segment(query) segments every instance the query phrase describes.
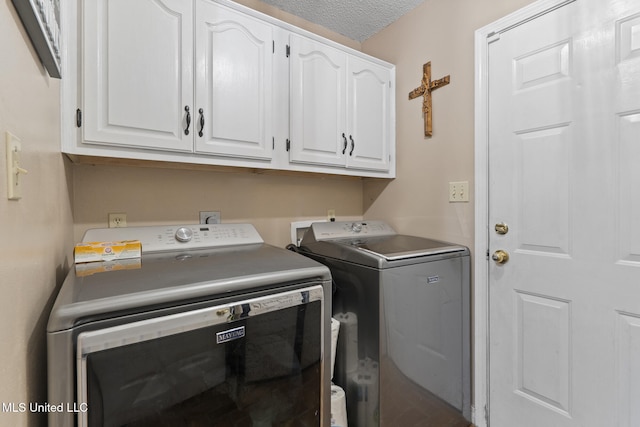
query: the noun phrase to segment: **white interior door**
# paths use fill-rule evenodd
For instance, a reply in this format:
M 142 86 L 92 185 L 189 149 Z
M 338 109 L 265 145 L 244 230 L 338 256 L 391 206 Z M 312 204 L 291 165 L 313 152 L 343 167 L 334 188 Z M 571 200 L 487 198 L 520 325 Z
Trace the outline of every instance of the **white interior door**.
M 640 426 L 640 228 L 640 3 L 636 0 L 577 0 L 502 32 L 488 42 L 489 91 L 488 156 L 489 189 L 488 224 L 490 256 L 501 249 L 510 255 L 504 265 L 489 259 L 489 420 L 491 427 L 588 426 Z M 507 234 L 499 234 L 493 226 L 503 223 L 508 226 Z

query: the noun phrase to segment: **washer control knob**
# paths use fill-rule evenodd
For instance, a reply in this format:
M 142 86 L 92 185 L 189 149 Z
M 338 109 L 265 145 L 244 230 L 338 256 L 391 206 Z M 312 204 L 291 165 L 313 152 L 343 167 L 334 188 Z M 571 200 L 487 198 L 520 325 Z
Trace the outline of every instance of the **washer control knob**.
M 193 235 L 193 231 L 190 228 L 186 227 L 179 227 L 175 234 L 175 239 L 180 242 L 184 243 L 188 242 L 192 239 Z
M 360 233 L 362 230 L 362 224 L 360 223 L 352 223 L 351 228 L 352 232 L 356 233 Z

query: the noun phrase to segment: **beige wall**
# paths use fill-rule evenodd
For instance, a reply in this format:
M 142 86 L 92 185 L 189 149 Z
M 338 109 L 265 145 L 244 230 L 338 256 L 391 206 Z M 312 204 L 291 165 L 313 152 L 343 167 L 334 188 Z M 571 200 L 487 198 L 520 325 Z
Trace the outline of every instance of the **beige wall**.
M 68 172 L 60 152 L 59 127 L 59 81 L 48 77 L 32 47 L 11 2 L 7 0 L 0 2 L 0 112 L 0 212 L 2 236 L 0 242 L 0 403 L 46 402 L 46 353 L 45 328 L 53 299 L 69 265 L 72 243 L 72 220 Z M 5 142 L 5 131 L 9 131 L 21 138 L 23 147 L 22 166 L 29 171 L 23 181 L 23 198 L 19 201 L 7 201 Z M 45 425 L 46 416 L 37 414 L 4 413 L 0 410 L 0 426 Z
M 451 241 L 473 247 L 474 221 L 474 31 L 532 2 L 531 0 L 427 0 L 419 6 L 379 33 L 362 43 L 362 51 L 395 64 L 397 68 L 396 94 L 397 140 L 397 179 L 390 183 L 366 182 L 364 188 L 365 218 L 378 218 L 387 220 L 399 230 Z M 432 62 L 432 80 L 451 75 L 451 83 L 433 92 L 433 137 L 424 138 L 421 99 L 408 100 L 408 93 L 420 85 L 423 64 L 428 61 Z M 469 203 L 448 203 L 449 181 L 469 181 L 471 194 Z
M 261 174 L 246 172 L 226 172 L 106 166 L 74 165 L 74 198 L 75 237 L 78 241 L 87 228 L 107 226 L 108 212 L 126 212 L 128 226 L 163 224 L 198 223 L 200 210 L 221 210 L 222 222 L 246 222 L 253 223 L 266 242 L 282 247 L 290 242 L 290 221 L 326 218 L 328 209 L 335 209 L 339 218 L 362 217 L 362 183 L 361 179 L 301 174 Z

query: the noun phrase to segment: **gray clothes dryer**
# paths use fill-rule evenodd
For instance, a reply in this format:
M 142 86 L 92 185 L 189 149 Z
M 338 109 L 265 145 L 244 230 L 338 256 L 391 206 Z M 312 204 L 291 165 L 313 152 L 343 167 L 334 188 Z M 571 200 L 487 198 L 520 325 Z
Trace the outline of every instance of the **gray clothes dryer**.
M 408 382 L 410 388 L 445 401 L 465 418 L 470 421 L 470 270 L 469 249 L 460 245 L 418 237 L 398 234 L 387 224 L 381 221 L 335 222 L 314 223 L 305 234 L 300 245 L 299 252 L 328 266 L 334 282 L 333 317 L 341 322 L 333 381 L 347 392 L 348 425 L 365 426 L 396 425 L 409 408 L 416 393 L 408 393 L 408 388 L 398 389 L 395 385 Z
M 83 242 L 104 242 L 135 239 L 142 243 L 142 257 L 74 265 L 64 282 L 50 315 L 47 329 L 49 426 L 177 426 L 284 425 L 287 421 L 297 425 L 329 426 L 330 414 L 330 362 L 325 356 L 330 350 L 330 272 L 326 267 L 310 259 L 264 243 L 257 231 L 249 224 L 198 224 L 100 229 L 88 230 Z

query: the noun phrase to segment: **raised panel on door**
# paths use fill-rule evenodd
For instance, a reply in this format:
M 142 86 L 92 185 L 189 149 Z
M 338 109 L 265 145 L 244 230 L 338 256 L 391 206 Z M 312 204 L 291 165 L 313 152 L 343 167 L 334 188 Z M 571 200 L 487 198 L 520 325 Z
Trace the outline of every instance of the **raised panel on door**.
M 192 3 L 176 0 L 92 0 L 83 2 L 84 16 L 83 51 L 84 55 L 83 116 L 84 142 L 89 143 L 183 151 L 193 151 L 192 135 L 185 135 L 186 117 L 185 106 L 192 108 L 193 91 L 192 80 L 193 59 L 192 46 Z
M 273 26 L 211 2 L 201 0 L 196 5 L 196 103 L 194 112 L 196 133 L 195 144 L 197 152 L 229 156 L 270 160 L 272 156 L 272 113 L 273 109 L 272 100 Z
M 344 166 L 347 147 L 346 108 L 346 54 L 329 46 L 292 34 L 290 38 L 291 53 L 290 92 L 290 107 L 291 125 L 290 138 L 291 142 L 290 161 L 296 163 L 308 163 L 326 165 Z
M 347 106 L 349 130 L 349 143 L 347 161 L 347 167 L 353 168 L 384 171 L 389 170 L 390 164 L 390 79 L 390 73 L 388 69 L 356 57 L 350 57 L 348 64 L 348 101 Z
M 640 156 L 640 80 L 639 76 L 640 64 L 640 13 L 635 13 L 624 17 L 616 22 L 616 60 L 617 82 L 619 86 L 615 114 L 618 154 L 617 167 L 620 196 L 618 202 L 619 213 L 617 234 L 619 263 L 629 266 L 640 267 L 640 224 L 638 220 L 640 216 L 640 193 L 637 189 L 640 181 L 640 171 L 637 160 Z

